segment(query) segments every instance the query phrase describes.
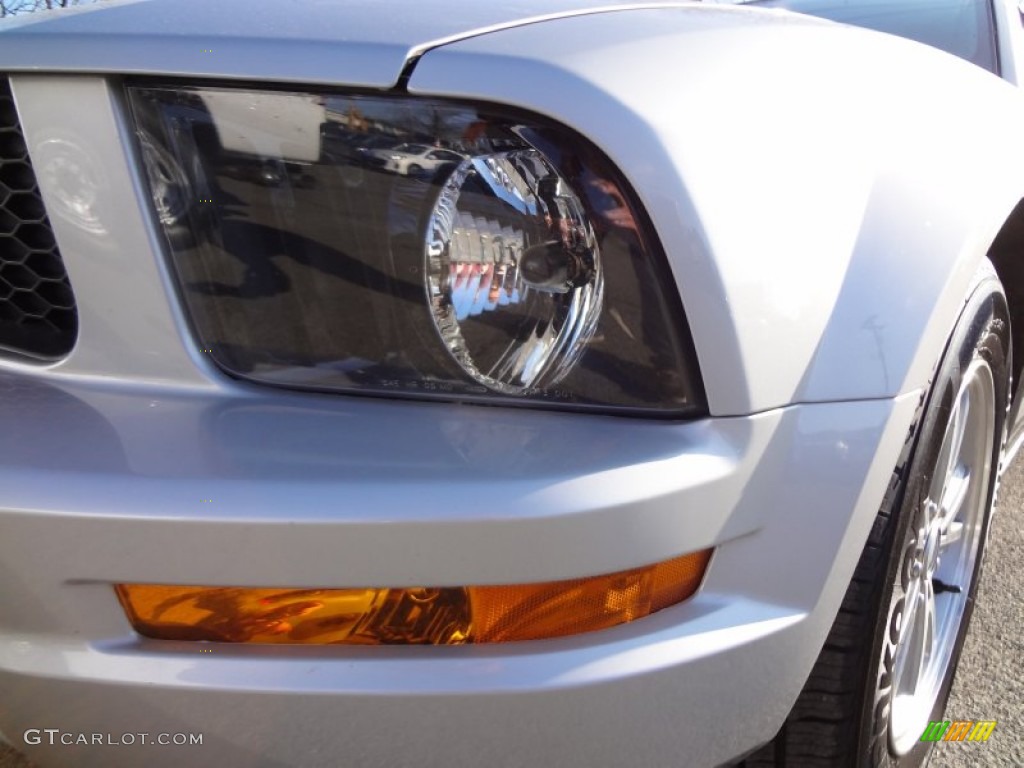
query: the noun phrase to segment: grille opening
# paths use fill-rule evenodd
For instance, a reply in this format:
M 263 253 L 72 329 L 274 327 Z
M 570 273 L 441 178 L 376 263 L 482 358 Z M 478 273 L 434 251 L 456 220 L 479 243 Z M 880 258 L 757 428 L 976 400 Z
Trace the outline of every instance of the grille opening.
M 74 296 L 39 191 L 17 115 L 9 82 L 6 78 L 0 78 L 0 355 L 31 358 L 44 361 L 57 359 L 67 354 L 75 344 L 78 322 Z

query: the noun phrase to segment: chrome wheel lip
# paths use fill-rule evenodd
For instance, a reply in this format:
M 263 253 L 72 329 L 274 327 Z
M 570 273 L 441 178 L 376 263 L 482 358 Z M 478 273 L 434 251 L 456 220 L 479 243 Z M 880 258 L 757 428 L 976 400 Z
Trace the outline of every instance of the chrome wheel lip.
M 894 655 L 889 729 L 890 749 L 899 756 L 908 753 L 920 740 L 935 705 L 952 660 L 973 581 L 989 501 L 995 456 L 996 393 L 993 372 L 985 360 L 975 359 L 967 369 L 957 392 L 924 502 L 916 512 L 907 547 L 903 555 L 897 587 L 903 586 L 902 612 Z

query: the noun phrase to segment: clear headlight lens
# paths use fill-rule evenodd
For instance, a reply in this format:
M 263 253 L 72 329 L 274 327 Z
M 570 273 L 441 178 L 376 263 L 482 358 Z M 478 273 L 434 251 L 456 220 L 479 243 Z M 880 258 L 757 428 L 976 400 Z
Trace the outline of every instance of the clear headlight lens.
M 313 389 L 686 415 L 702 406 L 684 319 L 663 259 L 624 181 L 601 153 L 579 136 L 545 121 L 488 108 L 406 97 L 301 93 L 139 85 L 128 89 L 157 219 L 167 238 L 173 269 L 199 345 L 229 374 L 264 383 Z
M 483 156 L 464 161 L 446 180 L 431 215 L 426 246 L 426 278 L 431 309 L 442 340 L 466 373 L 490 389 L 517 395 L 543 385 L 557 383 L 570 371 L 597 326 L 601 307 L 603 278 L 596 235 L 579 198 L 537 150 L 531 149 Z M 510 329 L 496 338 L 495 327 Z

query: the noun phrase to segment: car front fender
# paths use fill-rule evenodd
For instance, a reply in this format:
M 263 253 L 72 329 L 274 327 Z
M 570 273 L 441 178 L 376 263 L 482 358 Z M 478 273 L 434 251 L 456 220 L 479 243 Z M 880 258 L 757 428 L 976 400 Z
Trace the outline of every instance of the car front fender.
M 523 108 L 552 117 L 588 136 L 622 169 L 648 211 L 669 259 L 693 337 L 712 415 L 739 415 L 794 403 L 891 397 L 924 387 L 930 379 L 978 262 L 1024 191 L 1024 154 L 1015 135 L 1024 124 L 1024 106 L 1016 89 L 972 65 L 917 43 L 790 14 L 752 9 L 695 7 L 647 8 L 531 24 L 445 45 L 423 54 L 408 83 L 412 93 L 485 100 Z

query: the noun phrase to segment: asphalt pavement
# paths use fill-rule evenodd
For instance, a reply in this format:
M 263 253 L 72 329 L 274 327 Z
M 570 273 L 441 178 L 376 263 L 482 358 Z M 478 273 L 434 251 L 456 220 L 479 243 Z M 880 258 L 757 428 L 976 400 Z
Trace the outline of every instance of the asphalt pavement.
M 940 742 L 935 746 L 930 768 L 1004 768 L 1024 765 L 1024 607 L 1020 597 L 1024 592 L 1024 458 L 1023 453 L 1004 478 L 979 591 L 978 603 L 947 711 L 950 720 L 997 720 L 997 725 L 987 743 Z M 9 748 L 0 745 L 0 768 L 33 768 L 33 764 Z

